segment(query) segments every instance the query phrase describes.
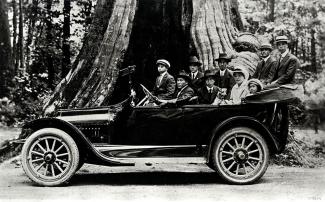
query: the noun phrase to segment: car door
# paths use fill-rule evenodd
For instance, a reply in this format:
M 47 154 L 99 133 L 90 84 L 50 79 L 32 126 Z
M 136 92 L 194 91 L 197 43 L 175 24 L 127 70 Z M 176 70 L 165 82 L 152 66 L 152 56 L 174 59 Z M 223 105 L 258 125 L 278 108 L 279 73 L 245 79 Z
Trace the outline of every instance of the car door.
M 183 130 L 183 109 L 175 107 L 170 108 L 150 107 L 135 107 L 129 118 L 127 125 L 127 136 L 124 142 L 125 144 L 134 145 L 179 145 L 183 144 L 183 140 L 180 138 Z

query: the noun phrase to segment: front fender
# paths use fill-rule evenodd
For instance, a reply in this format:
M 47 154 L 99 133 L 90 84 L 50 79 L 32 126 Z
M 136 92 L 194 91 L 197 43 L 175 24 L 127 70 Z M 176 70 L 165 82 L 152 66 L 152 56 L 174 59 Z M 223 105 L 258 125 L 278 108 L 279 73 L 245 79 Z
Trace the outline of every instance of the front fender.
M 252 117 L 246 116 L 237 116 L 225 120 L 215 127 L 212 133 L 210 140 L 208 149 L 207 158 L 207 159 L 209 163 L 210 156 L 214 142 L 216 141 L 218 137 L 226 131 L 232 128 L 242 126 L 249 127 L 255 130 L 261 134 L 265 139 L 270 149 L 271 153 L 277 153 L 280 149 L 280 143 L 276 141 L 276 140 L 272 134 L 267 128 L 264 124 L 260 123 L 259 121 Z
M 120 162 L 122 161 L 117 161 L 113 158 L 105 156 L 97 150 L 95 148 L 85 135 L 74 125 L 66 121 L 56 118 L 42 118 L 30 122 L 24 125 L 22 130 L 22 134 L 20 135 L 20 139 L 27 139 L 33 132 L 43 128 L 56 128 L 64 131 L 72 137 L 76 143 L 81 154 L 87 157 L 87 163 L 101 164 L 105 165 L 114 166 L 129 166 L 134 164 Z

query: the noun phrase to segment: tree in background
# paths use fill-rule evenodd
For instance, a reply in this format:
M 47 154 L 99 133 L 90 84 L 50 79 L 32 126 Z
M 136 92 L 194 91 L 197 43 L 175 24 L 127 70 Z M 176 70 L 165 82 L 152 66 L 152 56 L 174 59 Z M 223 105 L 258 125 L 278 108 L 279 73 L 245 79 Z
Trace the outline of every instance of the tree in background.
M 305 70 L 316 73 L 321 71 L 320 43 L 317 40 L 323 29 L 321 24 L 325 24 L 325 4 L 320 0 L 315 0 L 311 1 L 305 0 L 280 0 L 276 1 L 272 0 L 265 0 L 259 1 L 251 0 L 243 1 L 245 0 L 240 0 L 240 10 L 242 14 L 246 28 L 246 30 L 258 35 L 262 35 L 272 42 L 274 39 L 274 34 L 286 34 L 290 39 L 289 49 L 302 60 L 302 69 Z
M 239 34 L 238 30 L 242 29 L 241 17 L 238 11 L 238 4 L 236 0 L 162 0 L 154 1 L 136 0 L 121 1 L 123 0 L 109 1 L 98 1 L 91 26 L 82 48 L 69 73 L 59 84 L 46 104 L 44 108 L 67 107 L 91 107 L 109 104 L 120 94 L 127 94 L 127 88 L 117 80 L 119 69 L 133 64 L 137 66 L 135 74 L 136 79 L 150 88 L 153 84 L 156 73 L 155 61 L 160 58 L 164 58 L 170 61 L 172 65 L 171 72 L 175 74 L 181 69 L 187 68 L 189 55 L 197 55 L 203 62 L 202 70 L 219 68 L 213 65 L 213 60 L 219 57 L 219 53 L 226 53 L 234 57 L 233 65 L 238 64 L 244 66 L 253 72 L 258 59 L 256 53 L 247 51 L 237 52 L 233 46 Z
M 0 98 L 4 96 L 8 96 L 9 91 L 8 89 L 8 85 L 11 78 L 10 74 L 12 70 L 11 55 L 10 33 L 8 19 L 7 8 L 7 4 L 6 0 L 0 0 Z

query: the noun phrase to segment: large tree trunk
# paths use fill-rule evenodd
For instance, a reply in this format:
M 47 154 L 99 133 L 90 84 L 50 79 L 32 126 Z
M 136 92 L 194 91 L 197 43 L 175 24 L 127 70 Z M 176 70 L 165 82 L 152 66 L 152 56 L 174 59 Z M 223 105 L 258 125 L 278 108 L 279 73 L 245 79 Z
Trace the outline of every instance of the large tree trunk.
M 11 70 L 11 53 L 10 36 L 8 19 L 7 8 L 7 4 L 6 0 L 0 0 L 0 98 L 7 95 L 8 91 L 7 87 L 7 83 L 10 79 L 9 77 L 9 73 Z
M 120 99 L 127 94 L 127 81 L 118 78 L 119 70 L 129 65 L 136 64 L 135 80 L 151 88 L 157 75 L 155 63 L 157 59 L 164 58 L 170 61 L 172 65 L 170 72 L 175 75 L 181 69 L 187 70 L 189 55 L 196 55 L 203 61 L 202 71 L 209 69 L 215 70 L 219 68 L 213 65 L 214 59 L 218 58 L 221 52 L 225 52 L 235 58 L 232 64 L 245 66 L 251 70 L 257 62 L 256 53 L 246 52 L 237 53 L 233 47 L 238 35 L 238 30 L 242 29 L 237 0 L 114 0 L 98 0 L 92 23 L 82 48 L 68 75 L 62 80 L 44 106 L 45 110 L 51 111 L 57 107 L 91 107 L 109 104 Z

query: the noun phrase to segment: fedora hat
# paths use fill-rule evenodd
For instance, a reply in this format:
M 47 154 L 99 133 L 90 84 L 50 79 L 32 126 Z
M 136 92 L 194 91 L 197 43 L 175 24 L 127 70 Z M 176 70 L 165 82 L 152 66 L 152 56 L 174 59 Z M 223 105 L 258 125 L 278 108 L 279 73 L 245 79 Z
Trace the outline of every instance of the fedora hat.
M 168 68 L 170 68 L 170 64 L 167 60 L 163 59 L 158 59 L 160 60 L 157 60 L 156 64 L 161 64 L 167 67 Z
M 176 77 L 177 78 L 184 78 L 186 81 L 190 83 L 191 79 L 189 75 L 183 70 L 181 70 Z
M 283 42 L 289 43 L 289 40 L 287 36 L 277 36 L 275 40 L 276 43 Z
M 242 73 L 245 79 L 246 80 L 248 80 L 249 76 L 249 75 L 248 71 L 243 67 L 239 66 L 237 67 L 235 67 L 233 71 L 233 75 L 235 73 Z
M 206 70 L 204 73 L 204 78 L 205 80 L 210 77 L 210 78 L 214 78 L 212 79 L 216 80 L 215 75 L 211 70 Z
M 198 58 L 196 56 L 191 56 L 189 60 L 189 64 L 193 64 L 197 66 L 203 65 L 202 64 L 200 60 L 198 60 Z
M 225 53 L 220 53 L 219 56 L 220 57 L 214 60 L 218 62 L 221 60 L 224 60 L 228 62 L 232 61 L 231 60 L 231 58 Z

